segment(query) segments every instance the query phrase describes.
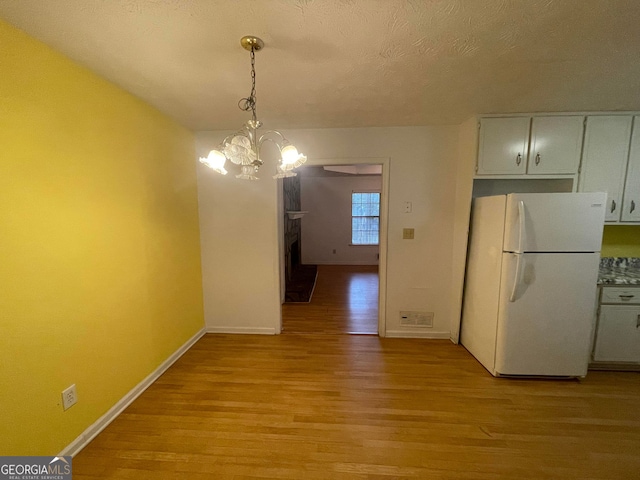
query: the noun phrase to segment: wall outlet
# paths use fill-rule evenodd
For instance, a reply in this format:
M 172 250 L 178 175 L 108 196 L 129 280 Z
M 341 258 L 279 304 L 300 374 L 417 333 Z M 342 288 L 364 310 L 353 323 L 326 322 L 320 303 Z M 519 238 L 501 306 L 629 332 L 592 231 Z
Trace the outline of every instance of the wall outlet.
M 63 409 L 66 410 L 72 406 L 77 403 L 77 398 L 76 385 L 74 384 L 62 391 Z

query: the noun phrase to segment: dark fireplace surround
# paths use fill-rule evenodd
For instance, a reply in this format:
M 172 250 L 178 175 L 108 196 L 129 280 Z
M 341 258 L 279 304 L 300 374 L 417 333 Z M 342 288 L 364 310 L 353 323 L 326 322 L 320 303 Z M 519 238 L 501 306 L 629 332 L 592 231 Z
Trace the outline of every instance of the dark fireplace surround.
M 284 253 L 285 277 L 286 281 L 290 281 L 294 268 L 301 264 L 302 239 L 301 236 L 301 223 L 300 219 L 290 219 L 286 211 L 301 211 L 300 184 L 299 176 L 284 178 L 283 183 L 284 211 Z

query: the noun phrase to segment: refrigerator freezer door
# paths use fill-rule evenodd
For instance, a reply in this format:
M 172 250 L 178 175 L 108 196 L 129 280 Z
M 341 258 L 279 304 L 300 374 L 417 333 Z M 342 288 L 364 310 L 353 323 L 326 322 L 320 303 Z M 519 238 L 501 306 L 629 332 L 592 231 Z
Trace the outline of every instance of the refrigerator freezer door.
M 543 194 L 507 194 L 504 251 L 521 253 L 526 252 L 600 252 L 603 231 L 606 200 L 606 193 L 547 193 Z
M 496 346 L 495 374 L 500 375 L 586 376 L 596 312 L 597 280 L 599 260 L 599 253 L 549 254 L 519 254 L 503 253 L 502 277 Z M 520 269 L 516 268 L 520 257 Z

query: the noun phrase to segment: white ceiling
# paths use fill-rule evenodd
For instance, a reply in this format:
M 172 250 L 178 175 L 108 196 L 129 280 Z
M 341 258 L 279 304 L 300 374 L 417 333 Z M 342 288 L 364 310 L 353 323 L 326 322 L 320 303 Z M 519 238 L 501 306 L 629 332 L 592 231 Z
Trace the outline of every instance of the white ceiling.
M 267 46 L 256 54 L 258 117 L 270 128 L 304 128 L 457 124 L 478 113 L 561 111 L 640 110 L 640 0 L 54 0 L 0 0 L 0 17 L 126 89 L 194 130 L 237 129 L 249 116 L 237 108 L 237 100 L 250 94 L 249 53 L 238 44 L 242 35 L 261 36 Z

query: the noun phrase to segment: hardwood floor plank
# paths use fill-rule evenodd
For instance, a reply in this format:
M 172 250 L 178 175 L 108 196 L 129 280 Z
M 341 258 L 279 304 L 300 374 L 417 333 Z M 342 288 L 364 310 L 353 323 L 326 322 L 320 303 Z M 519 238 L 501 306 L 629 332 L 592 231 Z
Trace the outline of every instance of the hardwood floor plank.
M 378 334 L 378 266 L 325 265 L 320 265 L 315 289 L 310 303 L 294 304 L 283 304 L 283 333 L 334 334 L 348 333 L 357 334 Z
M 583 381 L 515 380 L 493 378 L 462 348 L 447 341 L 395 339 L 382 339 L 372 336 L 318 335 L 242 336 L 206 335 L 82 452 L 74 460 L 74 478 L 182 478 L 210 474 L 214 478 L 460 478 L 478 479 L 551 478 L 632 479 L 640 467 L 640 417 L 636 403 L 640 395 L 640 376 L 636 373 L 591 372 Z
M 494 378 L 462 347 L 443 340 L 380 338 L 374 335 L 344 335 L 336 323 L 332 335 L 308 331 L 274 336 L 242 335 L 205 335 L 73 460 L 74 479 L 320 479 L 410 479 L 473 480 L 554 479 L 609 480 L 638 478 L 640 462 L 640 373 L 591 371 L 584 380 L 508 379 Z

